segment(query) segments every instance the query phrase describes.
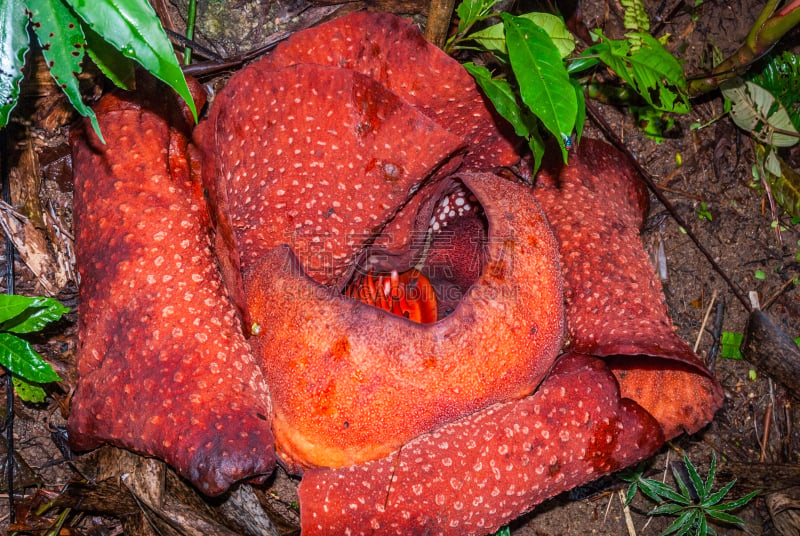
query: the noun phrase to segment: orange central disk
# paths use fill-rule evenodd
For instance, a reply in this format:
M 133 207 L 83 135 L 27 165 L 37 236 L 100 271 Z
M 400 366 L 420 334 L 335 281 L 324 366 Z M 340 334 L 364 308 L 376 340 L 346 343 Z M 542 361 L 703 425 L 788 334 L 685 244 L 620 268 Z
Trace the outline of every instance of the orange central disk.
M 434 323 L 437 319 L 437 307 L 436 296 L 432 286 L 427 278 L 416 269 L 412 269 L 400 274 L 394 270 L 388 275 L 373 275 L 372 271 L 359 277 L 347 288 L 346 295 L 350 297 L 421 324 Z

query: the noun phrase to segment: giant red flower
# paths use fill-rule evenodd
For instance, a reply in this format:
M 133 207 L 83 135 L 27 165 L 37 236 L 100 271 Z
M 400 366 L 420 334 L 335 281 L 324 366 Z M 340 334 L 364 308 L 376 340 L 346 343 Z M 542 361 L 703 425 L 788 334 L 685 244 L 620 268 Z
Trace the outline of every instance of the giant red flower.
M 299 494 L 304 535 L 365 532 L 487 534 L 547 497 L 648 457 L 669 437 L 704 426 L 722 400 L 719 386 L 692 351 L 676 336 L 638 235 L 647 206 L 647 194 L 626 159 L 603 142 L 584 140 L 565 166 L 551 161 L 537 177 L 535 188 L 497 173 L 519 160 L 514 139 L 491 113 L 462 66 L 425 41 L 410 24 L 389 14 L 355 14 L 294 35 L 270 56 L 233 76 L 190 141 L 186 115 L 143 97 L 107 97 L 97 113 L 108 144 L 75 137 L 76 224 L 81 274 L 80 384 L 73 400 L 70 422 L 72 442 L 81 449 L 108 442 L 165 459 L 207 494 L 218 494 L 239 479 L 269 473 L 276 453 L 291 470 L 304 474 Z

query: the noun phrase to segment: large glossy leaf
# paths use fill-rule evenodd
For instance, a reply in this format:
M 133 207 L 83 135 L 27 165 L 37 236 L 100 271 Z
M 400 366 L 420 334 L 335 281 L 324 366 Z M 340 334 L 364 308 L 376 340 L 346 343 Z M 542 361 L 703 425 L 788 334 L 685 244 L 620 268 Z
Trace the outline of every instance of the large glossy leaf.
M 22 78 L 25 54 L 29 47 L 28 35 L 26 30 L 28 19 L 25 10 L 25 0 L 1 0 L 0 5 L 0 128 L 7 125 L 10 113 L 16 104 L 19 93 L 19 84 Z
M 564 139 L 570 137 L 575 124 L 578 107 L 575 91 L 570 81 L 559 52 L 546 33 L 530 20 L 505 13 L 502 16 L 504 22 L 510 62 L 519 85 L 522 101 L 540 120 L 546 129 L 552 133 L 561 146 L 563 158 L 566 162 L 567 154 Z
M 197 112 L 187 84 L 170 43 L 155 12 L 146 0 L 66 0 L 91 29 L 117 48 L 125 56 L 135 60 L 151 73 L 172 87 L 187 102 L 196 120 Z
M 29 333 L 41 330 L 48 324 L 61 318 L 69 309 L 53 298 L 38 297 L 34 298 L 10 295 L 0 295 L 0 330 L 15 333 Z
M 491 101 L 496 111 L 512 125 L 517 135 L 528 139 L 530 133 L 528 125 L 524 121 L 518 101 L 507 80 L 503 79 L 493 79 L 489 70 L 483 66 L 479 66 L 470 62 L 463 65 L 465 69 L 473 76 L 484 93 Z
M 135 66 L 134 61 L 124 55 L 89 27 L 85 27 L 85 31 L 87 44 L 87 52 L 93 61 L 98 67 L 116 86 L 126 90 L 130 90 L 134 88 L 135 74 Z
M 43 360 L 28 342 L 9 333 L 0 333 L 0 364 L 12 373 L 32 382 L 41 383 L 46 383 L 57 381 L 61 379 L 47 362 Z
M 560 17 L 547 13 L 535 12 L 520 15 L 520 17 L 531 21 L 545 31 L 561 54 L 562 59 L 566 57 L 575 49 L 575 39 Z M 495 51 L 505 55 L 507 51 L 504 24 L 501 22 L 474 33 L 469 36 L 487 49 Z
M 61 0 L 27 0 L 32 26 L 41 45 L 44 57 L 56 82 L 66 95 L 75 109 L 82 115 L 89 118 L 96 132 L 102 138 L 94 112 L 83 102 L 76 75 L 82 71 L 81 63 L 84 56 L 85 39 L 80 22 Z

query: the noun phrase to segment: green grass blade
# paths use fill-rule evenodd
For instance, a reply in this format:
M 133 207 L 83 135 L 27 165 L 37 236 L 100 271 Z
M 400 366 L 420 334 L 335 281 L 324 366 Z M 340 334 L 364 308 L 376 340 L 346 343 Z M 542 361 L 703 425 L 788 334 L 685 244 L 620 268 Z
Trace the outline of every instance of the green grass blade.
M 25 60 L 25 55 L 30 46 L 27 31 L 28 18 L 25 11 L 25 0 L 3 0 L 0 4 L 0 128 L 6 127 L 10 114 L 17 102 L 19 94 L 19 85 L 23 75 L 22 70 Z
M 197 112 L 187 84 L 170 42 L 155 12 L 146 0 L 66 0 L 80 17 L 96 32 L 120 51 L 124 56 L 134 59 L 152 74 L 169 85 L 186 101 L 196 121 Z
M 546 33 L 530 20 L 502 13 L 506 36 L 506 40 L 511 66 L 519 84 L 522 101 L 554 136 L 561 146 L 563 158 L 567 160 L 567 153 L 563 138 L 571 136 L 575 123 L 578 106 L 574 91 L 558 50 Z
M 0 364 L 14 374 L 28 381 L 39 383 L 46 383 L 57 381 L 61 379 L 48 363 L 44 361 L 28 342 L 8 333 L 0 333 Z
M 85 38 L 80 21 L 61 0 L 28 0 L 28 8 L 31 12 L 30 19 L 34 30 L 41 45 L 43 55 L 56 82 L 68 98 L 73 107 L 83 116 L 89 118 L 98 137 L 102 140 L 99 125 L 93 111 L 83 102 L 76 74 L 82 72 L 81 64 L 85 49 Z

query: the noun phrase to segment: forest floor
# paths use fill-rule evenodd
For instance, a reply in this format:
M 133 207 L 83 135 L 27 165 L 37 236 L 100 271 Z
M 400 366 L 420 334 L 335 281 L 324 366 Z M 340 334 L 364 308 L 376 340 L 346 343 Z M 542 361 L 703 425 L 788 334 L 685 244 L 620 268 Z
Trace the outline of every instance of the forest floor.
M 780 238 L 763 189 L 753 186 L 753 150 L 749 138 L 726 117 L 704 128 L 692 129 L 691 124 L 707 124 L 724 112 L 722 98 L 716 93 L 694 103 L 690 114 L 678 117 L 667 138 L 658 144 L 644 136 L 625 109 L 606 104 L 598 106 L 603 115 L 731 279 L 745 292 L 756 291 L 762 304 L 769 303 L 768 316 L 793 337 L 800 336 L 800 294 L 791 281 L 800 275 L 800 226 L 778 208 Z M 732 500 L 758 488 L 766 491 L 736 514 L 746 520 L 746 534 L 780 534 L 766 504 L 769 493 L 781 491 L 800 501 L 800 401 L 787 393 L 781 385 L 746 361 L 717 357 L 709 364 L 724 388 L 725 402 L 712 424 L 696 435 L 675 439 L 648 463 L 647 476 L 673 482 L 668 466 L 685 452 L 704 476 L 715 452 L 719 464 L 717 489 L 734 478 L 738 479 L 728 496 Z M 77 472 L 86 471 L 96 458 L 66 460 L 62 434 L 74 372 L 77 296 L 74 282 L 62 285 L 57 296 L 74 311 L 35 341 L 39 350 L 66 380 L 43 405 L 31 406 L 15 400 L 15 449 L 29 467 L 16 476 L 15 493 L 25 492 L 26 500 L 17 500 L 17 506 L 54 499 Z M 662 282 L 671 315 L 679 334 L 705 359 L 712 348 L 717 304 L 724 303 L 721 330 L 742 333 L 748 312 L 661 204 L 653 200 L 642 240 L 654 260 L 660 247 L 665 251 L 666 277 Z M 63 223 L 66 235 L 70 226 L 71 186 L 66 124 L 74 118 L 59 95 L 28 80 L 14 133 L 9 131 L 13 180 L 33 171 L 44 178 L 39 190 Z M 626 510 L 617 490 L 625 490 L 624 482 L 610 477 L 599 486 L 588 486 L 545 502 L 510 527 L 516 536 L 660 534 L 674 519 L 645 515 L 654 505 L 639 494 Z M 682 60 L 689 75 L 709 68 L 714 46 L 726 56 L 738 49 L 763 3 L 755 0 L 709 0 L 696 5 L 682 1 L 646 2 L 655 27 L 671 35 L 668 48 Z M 581 3 L 583 23 L 589 28 L 603 28 L 606 35 L 617 37 L 623 35 L 621 6 L 612 0 Z M 297 530 L 291 495 L 292 481 L 282 475 L 273 484 L 275 491 L 259 490 L 282 519 L 281 533 Z M 90 516 L 65 513 L 67 534 L 115 534 L 123 530 L 117 518 L 107 515 Z M 32 295 L 46 291 L 25 264 L 16 259 L 16 293 Z M 51 524 L 64 510 L 54 509 L 40 518 L 19 507 L 16 527 Z M 71 253 L 62 249 L 54 257 L 69 280 Z M 797 51 L 800 36 L 795 30 L 780 45 Z M 0 506 L 0 527 L 8 527 L 9 514 L 6 500 Z M 800 169 L 800 150 L 784 155 L 793 168 Z M 714 526 L 717 534 L 740 534 L 738 527 Z M 602 137 L 602 133 L 589 122 L 586 135 Z M 31 188 L 26 181 L 11 188 Z M 398 9 L 413 4 L 397 2 Z

